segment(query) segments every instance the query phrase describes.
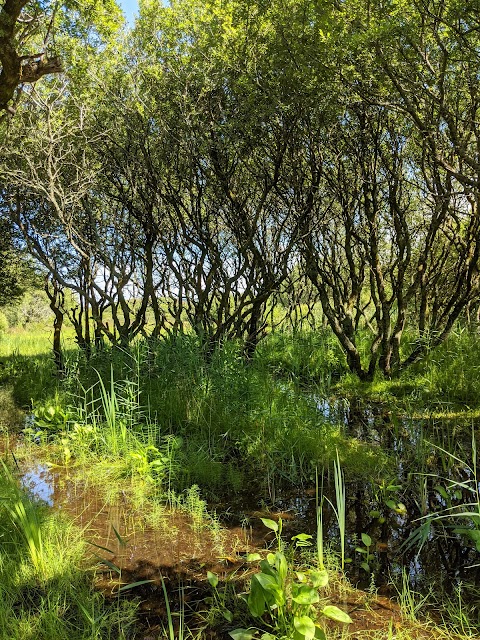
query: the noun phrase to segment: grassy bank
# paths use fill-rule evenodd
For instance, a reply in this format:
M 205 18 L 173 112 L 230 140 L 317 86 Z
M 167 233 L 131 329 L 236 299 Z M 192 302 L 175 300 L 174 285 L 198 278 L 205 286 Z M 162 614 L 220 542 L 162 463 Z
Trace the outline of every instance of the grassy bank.
M 5 640 L 71 640 L 77 640 L 131 637 L 131 630 L 135 616 L 136 604 L 120 598 L 114 605 L 107 604 L 101 594 L 92 589 L 92 569 L 88 568 L 86 557 L 86 546 L 80 531 L 67 519 L 35 503 L 19 488 L 4 465 L 0 473 L 0 605 L 0 639 Z

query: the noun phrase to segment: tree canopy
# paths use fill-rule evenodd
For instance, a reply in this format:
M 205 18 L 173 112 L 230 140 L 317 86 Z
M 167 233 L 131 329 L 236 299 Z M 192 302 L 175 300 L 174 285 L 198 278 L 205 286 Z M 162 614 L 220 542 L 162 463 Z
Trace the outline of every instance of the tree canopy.
M 166 6 L 156 0 L 143 0 L 134 28 L 123 32 L 115 3 L 90 1 L 79 9 L 66 3 L 53 7 L 28 3 L 36 26 L 24 42 L 20 36 L 28 4 L 5 2 L 2 13 L 18 8 L 9 38 L 20 68 L 1 105 L 7 106 L 24 78 L 23 67 L 36 56 L 18 57 L 27 45 L 47 56 L 55 41 L 65 72 L 29 91 L 7 131 L 0 173 L 3 187 L 0 208 L 49 277 L 61 308 L 61 291 L 68 288 L 78 297 L 78 310 L 62 309 L 74 320 L 80 344 L 90 344 L 92 322 L 96 341 L 128 342 L 136 335 L 193 330 L 212 344 L 229 337 L 242 340 L 249 356 L 262 336 L 278 324 L 318 306 L 341 344 L 352 372 L 371 380 L 378 368 L 388 377 L 419 358 L 446 338 L 457 320 L 479 302 L 479 255 L 478 6 L 449 0 L 380 3 L 355 0 L 340 3 L 280 0 L 264 2 L 177 0 Z M 4 44 L 2 78 L 10 73 Z

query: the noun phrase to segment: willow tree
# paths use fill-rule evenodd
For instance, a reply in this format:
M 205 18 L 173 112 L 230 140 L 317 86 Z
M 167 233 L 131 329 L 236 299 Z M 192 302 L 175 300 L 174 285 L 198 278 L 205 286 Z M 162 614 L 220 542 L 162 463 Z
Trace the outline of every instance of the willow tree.
M 165 8 L 158 2 L 143 2 L 133 37 L 129 70 L 132 84 L 127 91 L 122 80 L 110 84 L 109 95 L 117 97 L 113 115 L 107 107 L 98 118 L 100 130 L 115 122 L 107 137 L 98 147 L 110 195 L 123 205 L 145 230 L 151 250 L 156 294 L 162 293 L 175 327 L 186 317 L 193 328 L 211 344 L 228 337 L 244 339 L 247 354 L 251 354 L 265 327 L 267 311 L 274 297 L 280 293 L 295 266 L 299 223 L 294 214 L 295 161 L 304 140 L 296 134 L 300 121 L 319 100 L 313 90 L 306 60 L 321 44 L 311 20 L 316 11 L 312 3 L 279 3 L 201 2 L 183 0 Z M 296 73 L 297 57 L 302 62 L 303 74 Z
M 100 218 L 94 220 L 86 201 L 94 195 L 94 182 L 83 122 L 88 108 L 87 89 L 92 80 L 85 77 L 85 68 L 95 77 L 100 66 L 105 72 L 111 59 L 107 54 L 110 41 L 122 25 L 121 14 L 115 2 L 91 0 L 79 7 L 74 3 L 23 3 L 24 11 L 20 13 L 14 28 L 15 55 L 20 56 L 21 70 L 19 89 L 35 79 L 25 73 L 25 66 L 32 57 L 25 50 L 49 52 L 53 39 L 66 74 L 23 91 L 25 99 L 18 105 L 16 117 L 4 124 L 0 161 L 0 205 L 2 220 L 13 226 L 17 235 L 46 275 L 46 287 L 55 316 L 55 352 L 57 363 L 61 362 L 59 347 L 62 314 L 70 314 L 80 345 L 88 347 L 90 324 L 93 313 L 99 318 L 95 328 L 103 327 L 101 334 L 107 335 L 110 331 L 102 322 L 101 314 L 109 291 L 107 280 L 104 287 L 94 287 L 95 275 L 98 269 L 98 259 L 92 247 L 101 231 Z M 68 288 L 75 292 L 78 309 L 63 292 Z M 1 9 L 13 17 L 7 1 Z M 98 46 L 102 48 L 103 56 L 100 62 L 97 55 Z M 111 229 L 113 214 L 109 218 L 107 228 Z
M 478 295 L 479 218 L 449 175 L 439 173 L 434 162 L 423 155 L 415 130 L 407 120 L 383 107 L 357 103 L 347 110 L 325 142 L 318 188 L 310 207 L 301 212 L 304 231 L 301 238 L 304 269 L 317 289 L 325 316 L 345 351 L 350 369 L 366 381 L 372 379 L 378 367 L 387 377 L 395 374 L 445 338 L 454 321 L 472 298 Z M 408 328 L 409 340 L 404 339 Z

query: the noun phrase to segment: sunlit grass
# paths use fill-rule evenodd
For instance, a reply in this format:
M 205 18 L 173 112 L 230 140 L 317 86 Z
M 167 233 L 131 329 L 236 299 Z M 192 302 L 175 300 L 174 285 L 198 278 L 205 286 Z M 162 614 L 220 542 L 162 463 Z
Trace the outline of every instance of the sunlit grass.
M 13 355 L 30 356 L 50 355 L 52 350 L 53 338 L 53 329 L 45 325 L 33 325 L 27 328 L 12 328 L 0 337 L 0 357 L 8 357 Z M 63 346 L 65 350 L 69 349 L 76 348 L 74 331 L 72 326 L 67 326 L 62 333 Z
M 107 607 L 101 594 L 93 591 L 88 574 L 80 567 L 85 564 L 85 544 L 79 530 L 60 515 L 48 511 L 42 506 L 37 504 L 18 488 L 11 474 L 3 467 L 0 471 L 0 594 L 0 640 L 24 640 L 31 637 L 40 640 L 97 640 L 108 637 L 124 638 L 134 619 L 135 606 L 126 602 L 116 603 L 114 607 Z

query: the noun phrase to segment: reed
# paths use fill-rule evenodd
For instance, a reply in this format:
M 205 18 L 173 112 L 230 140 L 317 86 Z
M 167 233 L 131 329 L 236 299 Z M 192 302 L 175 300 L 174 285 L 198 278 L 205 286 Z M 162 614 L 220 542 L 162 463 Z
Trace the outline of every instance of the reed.
M 337 451 L 336 461 L 334 459 L 334 473 L 335 495 L 335 505 L 327 498 L 335 514 L 339 529 L 340 545 L 341 569 L 344 570 L 345 564 L 345 552 L 346 530 L 346 496 L 344 474 L 340 464 L 339 456 Z

